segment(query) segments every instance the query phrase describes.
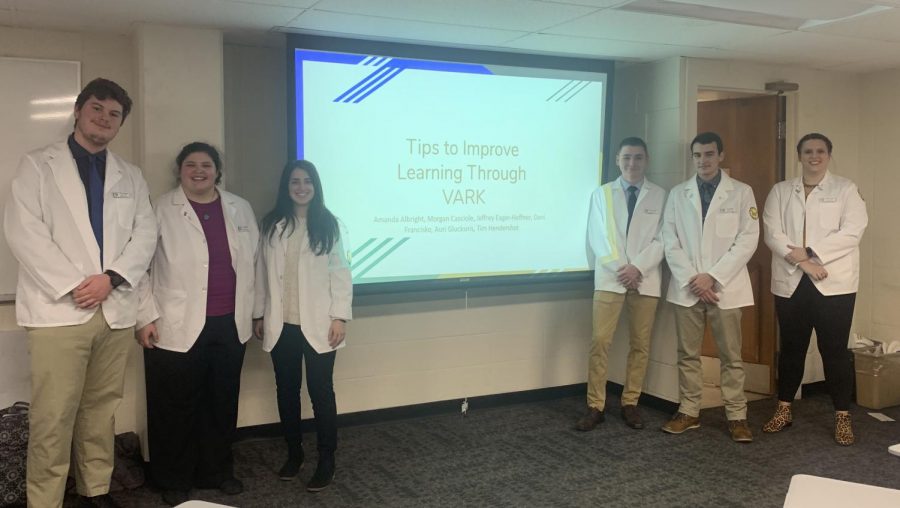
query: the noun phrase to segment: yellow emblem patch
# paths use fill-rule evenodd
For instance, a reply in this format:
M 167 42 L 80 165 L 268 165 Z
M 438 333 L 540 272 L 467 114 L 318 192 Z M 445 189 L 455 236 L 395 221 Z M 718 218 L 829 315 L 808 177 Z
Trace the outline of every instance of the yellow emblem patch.
M 749 210 L 749 216 L 754 220 L 758 220 L 758 212 L 756 207 L 751 207 Z

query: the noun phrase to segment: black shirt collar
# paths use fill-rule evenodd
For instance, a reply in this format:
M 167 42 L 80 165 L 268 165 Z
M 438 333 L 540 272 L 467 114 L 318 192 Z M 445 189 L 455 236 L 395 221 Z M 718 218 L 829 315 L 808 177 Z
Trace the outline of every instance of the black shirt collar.
M 80 145 L 75 139 L 74 133 L 69 136 L 67 141 L 69 149 L 76 160 L 82 158 L 93 156 L 97 157 L 98 160 L 105 162 L 108 150 L 104 149 L 96 153 L 92 153 Z

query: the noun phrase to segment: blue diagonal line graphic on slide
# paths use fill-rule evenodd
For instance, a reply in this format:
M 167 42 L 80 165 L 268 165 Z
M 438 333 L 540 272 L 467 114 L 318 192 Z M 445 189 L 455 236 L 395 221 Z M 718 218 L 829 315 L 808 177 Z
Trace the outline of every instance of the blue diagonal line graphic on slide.
M 360 246 L 354 251 L 351 254 L 352 257 L 356 257 L 358 255 L 368 246 L 376 240 L 376 238 L 370 238 Z
M 403 69 L 398 68 L 393 71 L 386 76 L 374 87 L 370 87 L 368 91 L 354 100 L 353 101 L 354 103 L 358 103 L 392 79 L 398 75 Z
M 394 239 L 390 237 L 383 241 L 377 246 L 372 250 L 351 266 L 351 271 L 357 268 L 369 258 L 377 252 L 387 244 L 391 242 Z
M 564 100 L 564 102 L 568 102 L 571 99 L 577 95 L 589 85 L 590 83 L 589 81 L 585 81 L 582 86 L 581 86 L 576 90 L 572 93 L 567 96 Z
M 384 66 L 383 69 L 387 69 L 387 72 L 377 79 L 378 80 L 371 81 L 364 87 L 359 89 L 355 92 L 346 98 L 343 102 L 348 103 L 350 102 L 357 103 L 364 98 L 369 95 L 372 91 L 376 90 L 399 73 L 403 69 L 397 69 Z
M 573 85 L 574 81 L 570 81 L 567 83 L 553 94 L 545 100 L 548 101 L 548 102 L 552 100 L 558 95 L 572 85 Z
M 349 95 L 354 94 L 362 87 L 366 86 L 370 81 L 378 79 L 392 70 L 386 67 L 382 67 L 374 71 L 365 78 L 336 98 L 333 102 L 349 102 L 349 100 L 345 101 L 343 100 Z
M 395 251 L 409 239 L 409 237 L 404 237 L 367 267 L 356 275 L 356 277 L 362 277 L 369 271 L 377 265 L 384 259 L 389 255 Z
M 368 65 L 372 63 L 374 63 L 372 62 L 378 58 L 374 56 L 370 56 L 360 63 L 363 65 Z

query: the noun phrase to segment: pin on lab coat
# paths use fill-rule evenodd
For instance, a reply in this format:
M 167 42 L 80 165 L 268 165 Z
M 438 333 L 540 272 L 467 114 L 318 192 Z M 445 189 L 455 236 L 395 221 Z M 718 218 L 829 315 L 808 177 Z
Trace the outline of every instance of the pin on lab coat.
M 311 346 L 319 353 L 326 353 L 345 346 L 346 340 L 333 349 L 328 342 L 328 333 L 333 319 L 349 321 L 352 317 L 352 284 L 350 268 L 341 238 L 336 241 L 330 253 L 316 256 L 310 248 L 308 235 L 304 229 L 297 229 L 303 233 L 298 273 L 299 300 L 302 331 Z M 282 221 L 277 224 L 271 238 L 263 236 L 257 263 L 257 285 L 254 317 L 264 319 L 263 349 L 270 353 L 275 346 L 283 330 L 283 282 L 288 236 L 281 237 L 287 222 Z
M 665 191 L 645 178 L 638 194 L 630 226 L 628 227 L 627 195 L 620 180 L 616 179 L 595 190 L 592 195 L 588 223 L 588 240 L 594 264 L 595 289 L 623 294 L 627 289 L 617 281 L 617 269 L 630 263 L 639 269 L 643 278 L 637 292 L 643 295 L 659 297 L 661 293 L 661 273 L 660 266 L 664 253 L 660 232 L 665 201 Z
M 4 228 L 8 243 L 19 264 L 16 303 L 17 322 L 20 326 L 46 327 L 82 324 L 90 320 L 98 309 L 81 309 L 75 305 L 71 292 L 87 277 L 110 269 L 120 274 L 127 282 L 113 290 L 100 307 L 111 329 L 126 328 L 135 324 L 137 307 L 137 294 L 134 290 L 148 266 L 156 244 L 157 224 L 150 205 L 147 185 L 139 169 L 128 163 L 111 151 L 107 151 L 103 211 L 103 262 L 101 266 L 100 250 L 90 223 L 85 189 L 67 142 L 63 141 L 24 155 L 19 165 L 4 216 Z
M 859 280 L 859 244 L 868 222 L 866 206 L 855 184 L 846 178 L 827 172 L 821 182 L 806 197 L 801 177 L 777 183 L 768 196 L 764 210 L 765 242 L 772 251 L 772 293 L 789 299 L 798 286 L 803 274 L 802 270 L 783 259 L 790 251 L 788 245 L 803 246 L 804 223 L 806 228 L 806 244 L 817 254 L 813 261 L 823 264 L 829 275 L 823 280 L 813 282 L 819 291 L 825 296 L 853 293 L 857 291 Z
M 180 185 L 179 186 L 155 200 L 155 210 L 160 229 L 159 242 L 151 264 L 150 274 L 141 281 L 138 329 L 155 320 L 159 337 L 156 347 L 177 352 L 186 352 L 193 346 L 205 325 L 209 271 L 209 253 L 202 225 Z M 235 305 L 235 323 L 240 342 L 245 343 L 252 335 L 252 315 L 254 300 L 255 261 L 259 237 L 255 216 L 247 201 L 231 193 L 218 189 L 222 205 L 232 263 L 236 278 Z
M 670 192 L 664 217 L 663 236 L 666 258 L 672 274 L 667 294 L 667 301 L 684 306 L 692 306 L 700 300 L 692 293 L 689 286 L 690 278 L 699 273 L 709 273 L 717 282 L 714 288 L 719 298 L 718 306 L 723 309 L 738 308 L 754 304 L 749 274 L 746 265 L 756 250 L 759 238 L 759 220 L 752 189 L 747 185 L 732 178 L 722 171 L 720 182 L 712 199 L 704 223 L 697 180 L 695 176 L 673 188 Z

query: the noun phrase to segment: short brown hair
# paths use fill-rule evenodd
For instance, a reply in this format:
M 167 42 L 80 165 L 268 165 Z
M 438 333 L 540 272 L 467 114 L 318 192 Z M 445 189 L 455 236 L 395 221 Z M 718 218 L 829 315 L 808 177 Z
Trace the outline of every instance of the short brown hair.
M 132 107 L 132 101 L 127 92 L 119 85 L 115 82 L 104 78 L 96 78 L 85 86 L 76 99 L 75 106 L 76 110 L 80 110 L 90 97 L 102 100 L 112 99 L 119 103 L 122 107 L 122 113 L 121 122 L 123 123 L 130 112 Z

